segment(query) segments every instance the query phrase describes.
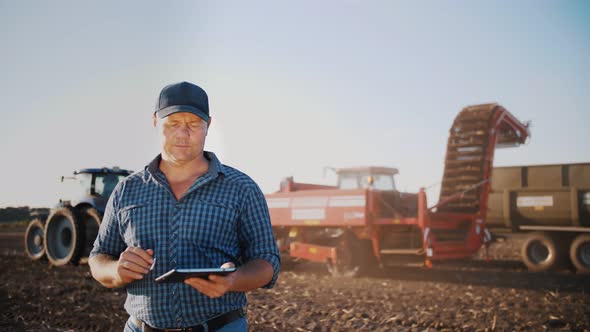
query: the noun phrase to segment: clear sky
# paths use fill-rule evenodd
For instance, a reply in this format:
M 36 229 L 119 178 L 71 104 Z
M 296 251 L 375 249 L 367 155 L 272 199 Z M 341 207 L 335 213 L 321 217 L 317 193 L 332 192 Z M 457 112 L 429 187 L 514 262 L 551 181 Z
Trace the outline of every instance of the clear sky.
M 401 190 L 413 191 L 441 181 L 448 130 L 455 116 L 464 106 L 498 101 L 521 120 L 532 120 L 532 138 L 527 146 L 496 151 L 495 166 L 590 161 L 590 88 L 590 1 L 260 1 L 114 2 L 16 1 L 0 0 L 0 206 L 52 206 L 61 193 L 59 178 L 79 168 L 115 165 L 139 171 L 158 153 L 159 145 L 150 121 L 158 92 L 165 84 L 185 80 L 201 85 L 208 92 L 213 120 L 206 148 L 216 152 L 223 162 L 241 169 L 255 179 L 266 194 L 276 190 L 282 177 L 293 176 L 297 182 L 326 183 L 336 181 L 332 175 L 323 176 L 323 168 L 368 165 L 399 167 L 401 173 L 395 177 Z M 436 185 L 429 194 L 430 204 L 437 198 Z

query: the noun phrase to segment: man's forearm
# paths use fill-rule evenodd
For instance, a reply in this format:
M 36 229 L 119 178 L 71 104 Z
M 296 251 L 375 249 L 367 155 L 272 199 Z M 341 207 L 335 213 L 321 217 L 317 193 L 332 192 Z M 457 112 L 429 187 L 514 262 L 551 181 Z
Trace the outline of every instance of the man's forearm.
M 90 267 L 93 278 L 95 279 L 104 286 L 108 288 L 116 288 L 121 287 L 125 285 L 120 278 L 117 272 L 117 259 L 112 256 L 105 254 L 98 254 L 98 255 L 91 257 L 88 262 Z
M 233 291 L 244 292 L 256 289 L 266 285 L 272 280 L 274 273 L 272 265 L 264 259 L 256 259 L 248 262 L 242 266 L 236 271 L 237 275 L 236 281 L 231 290 Z

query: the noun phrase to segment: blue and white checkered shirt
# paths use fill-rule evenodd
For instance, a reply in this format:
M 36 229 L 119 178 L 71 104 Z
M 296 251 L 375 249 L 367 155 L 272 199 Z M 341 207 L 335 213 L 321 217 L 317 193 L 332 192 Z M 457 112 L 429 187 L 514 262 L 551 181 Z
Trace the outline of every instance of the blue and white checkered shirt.
M 156 277 L 174 268 L 201 268 L 218 267 L 229 260 L 238 266 L 252 259 L 263 259 L 269 262 L 274 270 L 273 280 L 264 287 L 269 289 L 276 283 L 280 266 L 280 257 L 272 231 L 268 209 L 264 196 L 254 181 L 246 175 L 235 169 L 221 164 L 212 152 L 204 152 L 210 162 L 208 172 L 195 181 L 181 199 L 177 201 L 164 174 L 159 170 L 160 154 L 142 171 L 134 174 L 120 182 L 110 197 L 100 229 L 90 256 L 105 254 L 118 257 L 129 245 L 154 250 L 155 268 L 141 279 L 126 286 L 127 294 L 125 305 L 127 312 L 151 326 L 160 328 L 187 327 L 197 325 L 214 316 L 245 306 L 247 302 L 245 294 L 241 292 L 229 292 L 219 298 L 212 299 L 183 283 L 154 283 Z

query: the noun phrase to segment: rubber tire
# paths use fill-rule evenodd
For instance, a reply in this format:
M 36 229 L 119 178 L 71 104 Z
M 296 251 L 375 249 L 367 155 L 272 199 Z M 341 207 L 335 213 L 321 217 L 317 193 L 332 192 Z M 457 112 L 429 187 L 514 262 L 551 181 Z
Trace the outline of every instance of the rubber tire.
M 577 236 L 571 244 L 570 249 L 570 259 L 572 263 L 575 267 L 578 273 L 583 274 L 590 274 L 590 257 L 587 256 L 582 259 L 580 250 L 586 250 L 585 255 L 589 255 L 588 251 L 590 251 L 590 234 L 582 234 Z
M 98 234 L 99 229 L 101 221 L 101 217 L 95 208 L 89 206 L 81 209 L 77 211 L 77 219 L 79 220 L 81 227 L 84 231 L 81 233 L 82 237 L 82 248 L 81 257 L 88 257 L 93 247 L 94 242 Z
M 52 265 L 57 266 L 62 266 L 69 263 L 77 265 L 81 256 L 83 245 L 83 227 L 76 217 L 74 212 L 69 208 L 61 208 L 52 212 L 48 218 L 45 226 L 44 239 L 45 250 L 47 258 Z M 60 251 L 59 247 L 67 249 Z M 58 233 L 61 225 L 61 234 Z M 67 227 L 67 231 L 63 230 Z
M 44 237 L 44 225 L 41 219 L 35 218 L 28 225 L 24 237 L 24 244 L 25 252 L 28 257 L 33 260 L 39 260 L 45 257 L 45 250 L 43 241 Z M 29 238 L 36 235 L 40 237 L 41 245 L 35 245 L 34 238 Z
M 373 254 L 371 241 L 358 239 L 352 232 L 346 232 L 343 236 L 338 247 L 338 257 L 347 261 L 341 264 L 335 264 L 332 262 L 328 262 L 327 265 L 328 272 L 335 277 L 343 277 L 354 278 L 368 275 L 377 267 L 376 260 Z
M 523 244 L 521 250 L 521 257 L 528 270 L 534 272 L 542 272 L 555 269 L 563 263 L 563 256 L 560 244 L 556 237 L 544 232 L 537 232 L 533 233 L 530 233 Z M 547 258 L 541 261 L 539 257 L 531 257 L 533 253 L 531 251 L 536 249 L 538 250 L 544 248 L 547 252 Z
M 299 264 L 300 260 L 291 256 L 290 255 L 289 250 L 280 251 L 281 265 L 281 271 L 289 271 L 295 269 L 298 264 Z M 290 241 L 288 236 L 282 236 L 280 237 L 276 237 L 276 242 L 279 249 L 284 245 L 288 244 Z

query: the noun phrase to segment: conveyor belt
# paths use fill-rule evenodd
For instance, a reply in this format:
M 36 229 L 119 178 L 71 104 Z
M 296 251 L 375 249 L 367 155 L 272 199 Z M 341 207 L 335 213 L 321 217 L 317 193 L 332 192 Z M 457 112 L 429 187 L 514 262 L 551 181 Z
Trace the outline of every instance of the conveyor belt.
M 488 149 L 493 149 L 496 144 L 488 142 L 490 130 L 495 126 L 493 122 L 495 112 L 503 110 L 496 104 L 486 104 L 467 107 L 461 111 L 454 121 L 450 131 L 447 147 L 445 166 L 440 197 L 440 202 L 454 195 L 467 190 L 462 196 L 439 207 L 439 211 L 475 213 L 479 208 L 482 185 L 477 186 L 484 180 L 486 163 L 485 158 L 488 154 Z

